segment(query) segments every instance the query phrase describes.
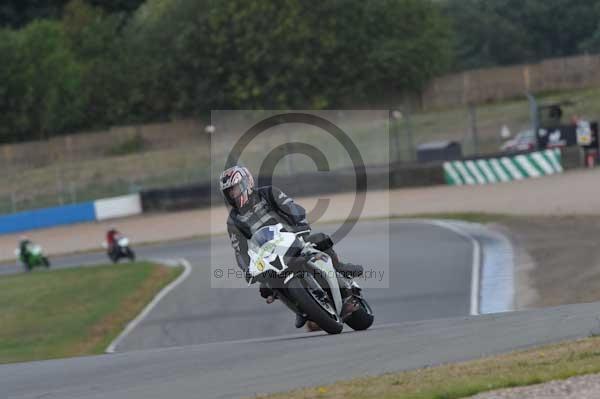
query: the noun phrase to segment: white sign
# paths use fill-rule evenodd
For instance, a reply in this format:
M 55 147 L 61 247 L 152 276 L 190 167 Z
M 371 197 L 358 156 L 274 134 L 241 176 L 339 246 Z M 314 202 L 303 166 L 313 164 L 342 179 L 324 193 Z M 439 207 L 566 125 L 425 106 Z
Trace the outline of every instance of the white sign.
M 583 146 L 587 146 L 591 145 L 592 141 L 592 131 L 590 123 L 587 121 L 579 121 L 577 124 L 576 134 L 577 132 L 577 141 L 578 145 Z

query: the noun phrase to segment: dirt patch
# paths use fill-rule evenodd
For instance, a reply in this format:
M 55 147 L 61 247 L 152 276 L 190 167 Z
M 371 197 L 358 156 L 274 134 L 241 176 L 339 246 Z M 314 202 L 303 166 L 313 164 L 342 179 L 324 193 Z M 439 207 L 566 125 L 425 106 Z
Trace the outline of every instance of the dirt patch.
M 600 216 L 573 216 L 569 217 L 542 217 L 512 218 L 501 222 L 508 228 L 517 253 L 517 288 L 518 294 L 517 303 L 519 308 L 538 307 L 546 307 L 559 305 L 600 301 Z

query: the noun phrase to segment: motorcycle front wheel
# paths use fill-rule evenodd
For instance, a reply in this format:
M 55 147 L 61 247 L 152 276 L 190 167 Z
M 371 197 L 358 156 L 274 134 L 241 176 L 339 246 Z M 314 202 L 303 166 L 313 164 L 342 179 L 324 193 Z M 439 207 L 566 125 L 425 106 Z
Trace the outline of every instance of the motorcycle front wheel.
M 117 254 L 110 252 L 112 253 L 108 253 L 108 256 L 110 260 L 113 264 L 116 264 L 118 262 L 119 258 Z
M 345 323 L 353 329 L 357 331 L 369 329 L 368 328 L 372 325 L 374 320 L 374 316 L 372 311 L 369 305 L 365 299 L 361 298 L 359 300 L 360 305 L 359 309 L 355 310 L 352 314 L 345 319 Z
M 317 286 L 313 287 L 311 283 L 307 281 L 303 282 L 300 278 L 293 278 L 287 285 L 289 294 L 297 304 L 299 309 L 307 315 L 307 319 L 314 322 L 325 331 L 330 334 L 339 334 L 343 329 L 343 323 L 337 314 L 326 295 L 323 299 L 319 298 L 315 291 L 321 288 Z

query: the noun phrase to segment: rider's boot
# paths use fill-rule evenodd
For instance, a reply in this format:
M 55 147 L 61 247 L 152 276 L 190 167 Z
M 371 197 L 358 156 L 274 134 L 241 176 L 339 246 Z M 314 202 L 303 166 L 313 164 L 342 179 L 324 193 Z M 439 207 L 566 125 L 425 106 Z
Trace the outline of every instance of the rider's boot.
M 295 327 L 297 328 L 301 328 L 306 324 L 307 320 L 304 316 L 298 313 L 296 313 Z

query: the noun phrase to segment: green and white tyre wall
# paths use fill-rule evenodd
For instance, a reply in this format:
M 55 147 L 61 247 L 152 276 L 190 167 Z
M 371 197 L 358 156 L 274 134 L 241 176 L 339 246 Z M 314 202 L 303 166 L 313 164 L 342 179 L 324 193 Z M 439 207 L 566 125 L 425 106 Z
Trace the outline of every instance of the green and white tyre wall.
M 559 149 L 551 149 L 547 150 L 512 156 L 506 156 L 497 158 L 457 161 L 449 161 L 444 163 L 444 173 L 447 184 L 452 185 L 479 185 L 508 182 L 550 175 L 563 172 L 563 168 L 561 162 L 561 153 Z

